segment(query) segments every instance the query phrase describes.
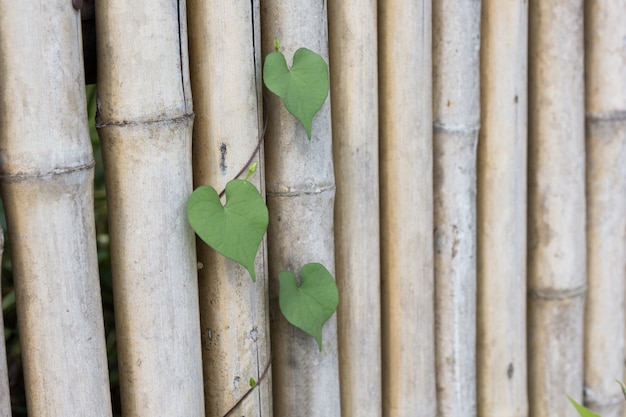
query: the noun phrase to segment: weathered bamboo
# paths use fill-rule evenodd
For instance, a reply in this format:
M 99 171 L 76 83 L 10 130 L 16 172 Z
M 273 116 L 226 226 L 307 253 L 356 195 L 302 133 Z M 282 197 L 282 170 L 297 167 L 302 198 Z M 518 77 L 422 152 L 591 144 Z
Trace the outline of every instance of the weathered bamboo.
M 335 234 L 337 281 L 341 298 L 338 311 L 339 362 L 342 416 L 382 416 L 381 382 L 380 305 L 380 253 L 378 167 L 377 23 L 376 1 L 364 0 L 348 2 L 332 2 L 328 3 L 330 56 L 334 159 L 337 189 L 335 212 Z
M 531 416 L 563 416 L 572 412 L 567 395 L 582 402 L 583 364 L 583 319 L 586 282 L 585 201 L 585 166 L 583 54 L 583 0 L 557 0 L 549 2 L 534 1 L 530 3 L 529 42 L 529 139 L 528 190 L 528 337 L 529 403 Z
M 189 22 L 190 71 L 195 113 L 193 144 L 194 180 L 196 186 L 210 184 L 220 191 L 244 166 L 257 147 L 262 107 L 261 92 L 260 28 L 259 1 L 188 0 Z M 252 283 L 249 273 L 244 268 L 220 255 L 198 239 L 200 302 L 206 416 L 211 417 L 223 417 L 250 388 L 248 382 L 251 376 L 258 381 L 263 374 L 270 356 L 267 266 L 265 241 L 260 249 L 256 261 L 257 281 Z M 266 375 L 253 395 L 249 395 L 237 409 L 238 415 L 271 417 L 271 378 Z M 263 158 L 261 153 L 254 158 L 261 163 L 256 173 L 248 179 L 263 191 L 264 186 L 262 164 Z M 228 32 L 227 42 L 222 36 Z
M 615 375 L 624 375 L 624 309 L 626 285 L 623 278 L 626 265 L 626 170 L 626 73 L 626 0 L 605 0 L 585 3 L 586 133 L 586 160 L 588 288 L 585 319 L 585 338 L 584 397 L 586 405 L 603 417 L 617 417 L 622 415 L 624 399 L 615 381 Z
M 68 1 L 53 0 L 44 2 L 0 2 L 0 166 L 1 188 L 11 241 L 12 260 L 28 410 L 29 416 L 111 416 L 111 409 L 102 311 L 99 285 L 93 207 L 93 156 L 88 132 L 80 33 L 80 14 Z
M 186 220 L 186 204 L 192 188 L 191 133 L 193 117 L 187 58 L 185 1 L 132 1 L 112 0 L 97 3 L 99 130 L 104 152 L 110 232 L 122 409 L 124 417 L 153 416 L 201 417 L 204 410 L 198 296 L 194 235 Z
M 437 1 L 433 3 L 433 140 L 434 156 L 435 304 L 438 417 L 476 416 L 476 155 L 480 117 L 479 78 L 480 20 L 481 2 L 473 0 L 461 1 Z
M 481 43 L 481 126 L 478 149 L 477 238 L 477 395 L 478 415 L 482 417 L 523 417 L 527 415 L 526 358 L 526 162 L 527 130 L 527 3 L 523 0 L 484 0 L 482 4 Z
M 270 284 L 271 326 L 274 416 L 278 417 L 307 416 L 314 417 L 339 416 L 340 412 L 336 314 L 323 327 L 323 345 L 321 353 L 314 339 L 288 323 L 279 310 L 278 299 L 279 284 L 277 278 L 279 271 L 288 270 L 298 274 L 303 265 L 310 262 L 321 262 L 334 274 L 333 213 L 335 190 L 333 169 L 330 108 L 328 99 L 313 121 L 312 138 L 309 142 L 303 127 L 284 107 L 277 97 L 268 92 L 267 103 L 269 118 L 266 142 L 266 189 L 269 212 L 268 249 Z M 326 3 L 309 1 L 287 2 L 276 0 L 266 0 L 261 3 L 262 17 L 262 48 L 264 55 L 273 51 L 274 40 L 279 39 L 288 63 L 298 47 L 306 47 L 321 55 L 328 63 L 327 22 Z
M 387 417 L 431 417 L 437 414 L 435 378 L 433 250 L 433 168 L 432 133 L 431 2 L 426 0 L 412 2 L 382 1 L 378 4 L 379 52 L 380 154 L 382 314 L 383 415 Z
M 6 347 L 5 343 L 0 343 L 0 417 L 11 417 L 11 402 L 9 385 L 8 374 L 8 368 L 6 351 Z M 4 234 L 2 229 L 0 227 L 0 262 L 1 262 L 4 250 Z M 4 335 L 3 309 L 0 309 L 0 323 Z

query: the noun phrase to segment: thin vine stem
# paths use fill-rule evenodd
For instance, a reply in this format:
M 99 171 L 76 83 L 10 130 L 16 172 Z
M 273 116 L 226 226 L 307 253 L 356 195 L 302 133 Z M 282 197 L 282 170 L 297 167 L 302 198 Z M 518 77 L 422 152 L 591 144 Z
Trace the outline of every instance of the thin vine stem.
M 266 376 L 270 367 L 272 363 L 272 356 L 271 354 L 266 364 L 263 372 L 256 383 L 254 387 L 249 388 L 247 392 L 236 402 L 234 406 L 229 409 L 223 417 L 227 417 L 234 411 L 235 411 L 240 404 L 257 388 L 258 388 Z
M 260 147 L 263 142 L 267 128 L 268 124 L 268 115 L 266 111 L 265 113 L 264 122 L 262 131 L 260 132 L 257 144 L 254 150 L 246 163 L 235 176 L 234 179 L 239 178 L 250 165 L 253 161 L 255 157 L 258 153 L 260 149 Z M 225 188 L 219 194 L 220 198 L 225 194 Z

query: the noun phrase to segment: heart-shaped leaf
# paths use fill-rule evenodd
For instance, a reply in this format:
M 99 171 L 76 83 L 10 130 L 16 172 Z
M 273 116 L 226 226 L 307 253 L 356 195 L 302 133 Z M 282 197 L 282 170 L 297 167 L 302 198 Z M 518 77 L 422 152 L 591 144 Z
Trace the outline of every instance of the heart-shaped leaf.
M 285 57 L 281 52 L 274 52 L 267 55 L 264 65 L 263 76 L 265 84 L 269 90 L 281 98 L 287 110 L 301 122 L 305 128 L 309 139 L 311 139 L 311 130 L 313 117 L 321 107 L 327 98 L 329 90 L 329 84 L 328 67 L 321 56 L 306 48 L 300 48 L 294 54 L 292 67 L 288 68 Z
M 310 263 L 303 266 L 300 273 L 301 277 L 299 286 L 295 274 L 289 271 L 279 272 L 280 289 L 279 294 L 279 302 L 282 313 L 291 324 L 299 328 L 315 338 L 321 352 L 322 346 L 322 328 L 325 322 L 333 315 L 337 308 L 339 296 L 337 286 L 330 272 L 322 265 L 318 263 Z
M 581 417 L 600 417 L 598 414 L 594 413 L 585 407 L 579 404 L 575 401 L 572 398 L 568 397 L 569 401 L 573 404 L 576 409 Z
M 256 280 L 254 261 L 260 244 L 268 226 L 268 210 L 262 197 L 254 185 L 246 180 L 232 180 L 225 186 L 226 204 L 223 206 L 215 189 L 210 186 L 201 186 L 192 193 L 188 202 L 187 209 L 189 223 L 201 239 L 219 253 L 240 264 L 248 270 L 253 281 Z

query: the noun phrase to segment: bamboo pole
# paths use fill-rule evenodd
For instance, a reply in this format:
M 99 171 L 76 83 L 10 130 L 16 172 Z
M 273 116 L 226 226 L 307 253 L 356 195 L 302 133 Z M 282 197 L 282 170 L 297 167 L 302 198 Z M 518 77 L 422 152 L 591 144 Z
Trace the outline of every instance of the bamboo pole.
M 380 251 L 378 169 L 378 115 L 377 66 L 377 20 L 376 1 L 365 0 L 349 2 L 329 2 L 329 32 L 334 158 L 337 188 L 335 211 L 335 235 L 337 279 L 341 300 L 338 311 L 339 368 L 340 376 L 342 416 L 382 416 L 381 392 L 380 297 Z
M 476 416 L 476 180 L 476 153 L 480 120 L 479 67 L 481 1 L 463 1 L 439 1 L 433 3 L 433 94 L 434 200 L 435 260 L 437 392 L 439 417 Z
M 6 343 L 0 343 L 0 416 L 5 417 L 11 417 L 11 400 L 8 375 L 8 367 L 6 351 Z M 0 227 L 0 263 L 1 263 L 4 250 L 4 234 L 2 229 Z M 0 322 L 2 333 L 4 333 L 3 309 L 0 309 Z
M 549 416 L 566 415 L 572 412 L 567 395 L 582 402 L 583 362 L 583 319 L 586 282 L 585 201 L 585 174 L 583 52 L 583 4 L 581 0 L 559 0 L 551 2 L 534 1 L 530 6 L 529 75 L 529 167 L 528 284 L 529 294 L 528 315 L 529 399 L 531 416 Z
M 314 339 L 288 323 L 279 310 L 278 299 L 279 284 L 277 278 L 279 271 L 288 270 L 298 274 L 303 265 L 310 262 L 321 262 L 334 274 L 333 212 L 335 189 L 333 169 L 330 108 L 328 99 L 313 121 L 312 138 L 309 142 L 303 127 L 284 107 L 275 95 L 267 93 L 266 97 L 269 117 L 266 141 L 266 188 L 269 213 L 268 244 L 273 369 L 273 394 L 274 416 L 279 417 L 306 416 L 314 417 L 339 416 L 340 412 L 336 314 L 325 324 L 323 330 L 323 345 L 321 353 Z M 272 52 L 275 38 L 281 41 L 283 51 L 289 63 L 296 49 L 305 47 L 319 53 L 328 63 L 327 23 L 326 4 L 312 1 L 290 2 L 266 0 L 261 3 L 262 17 L 262 48 L 264 56 Z
M 424 0 L 413 2 L 381 1 L 378 6 L 379 57 L 381 231 L 383 409 L 383 415 L 387 417 L 428 417 L 437 415 L 435 380 L 433 249 L 432 81 L 431 54 L 431 1 Z
M 584 394 L 586 405 L 603 417 L 617 417 L 622 415 L 624 399 L 615 381 L 615 375 L 624 375 L 624 309 L 626 285 L 623 278 L 626 265 L 626 163 L 626 54 L 626 0 L 605 0 L 585 3 L 586 128 L 587 172 L 587 226 L 588 288 L 585 321 L 585 342 Z
M 526 159 L 527 133 L 527 3 L 523 0 L 510 0 L 505 3 L 493 0 L 484 0 L 482 4 L 481 41 L 481 126 L 478 149 L 477 232 L 477 397 L 478 415 L 482 417 L 523 417 L 527 415 L 526 358 Z
M 191 133 L 193 116 L 187 59 L 185 1 L 127 1 L 97 2 L 99 131 L 103 145 L 107 191 L 122 410 L 125 417 L 148 416 L 174 416 L 199 417 L 204 415 L 198 296 L 194 235 L 186 220 L 186 204 L 192 188 Z
M 188 4 L 189 20 L 190 69 L 195 113 L 193 148 L 195 186 L 210 184 L 220 191 L 244 166 L 257 147 L 262 107 L 260 44 L 260 13 L 258 1 L 217 1 L 189 0 Z M 202 242 L 198 241 L 199 280 L 206 416 L 211 417 L 223 417 L 250 388 L 248 382 L 251 376 L 257 381 L 263 374 L 270 356 L 267 266 L 265 241 L 259 251 L 256 261 L 257 281 L 252 283 L 249 273 L 242 267 L 218 254 Z M 271 416 L 271 378 L 266 376 L 253 395 L 249 395 L 237 409 L 237 414 L 249 416 Z M 263 158 L 261 153 L 254 158 L 262 163 L 256 174 L 249 178 L 262 192 L 264 187 L 262 164 Z M 228 33 L 228 42 L 223 41 L 223 33 Z
M 0 182 L 10 236 L 14 282 L 29 416 L 111 416 L 111 408 L 98 271 L 93 208 L 93 177 L 94 163 L 88 131 L 80 32 L 80 13 L 73 8 L 71 2 L 53 0 L 44 2 L 0 2 L 0 162 Z

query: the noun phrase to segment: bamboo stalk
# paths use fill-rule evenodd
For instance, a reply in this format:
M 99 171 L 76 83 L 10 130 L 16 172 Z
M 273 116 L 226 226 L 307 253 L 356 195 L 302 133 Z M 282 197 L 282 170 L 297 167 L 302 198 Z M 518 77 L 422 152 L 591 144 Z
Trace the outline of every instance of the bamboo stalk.
M 198 295 L 194 235 L 186 220 L 186 203 L 192 189 L 191 130 L 193 117 L 187 58 L 185 1 L 127 1 L 97 2 L 99 130 L 103 146 L 105 164 L 118 349 L 122 410 L 125 417 L 160 416 L 204 417 Z
M 190 34 L 189 38 L 191 79 L 195 113 L 193 153 L 195 186 L 210 184 L 220 191 L 244 166 L 257 147 L 262 107 L 260 44 L 260 13 L 258 1 L 214 1 L 192 0 L 188 2 Z M 268 293 L 266 246 L 264 241 L 256 259 L 257 282 L 252 282 L 249 273 L 242 267 L 218 254 L 202 242 L 198 241 L 198 260 L 202 266 L 199 272 L 200 299 L 206 416 L 223 417 L 250 388 L 248 382 L 250 377 L 259 380 L 270 357 Z M 249 416 L 271 416 L 271 377 L 266 376 L 253 395 L 248 396 L 237 409 L 237 414 Z M 263 157 L 261 153 L 254 158 L 261 162 L 259 169 L 249 180 L 263 192 Z M 228 33 L 228 42 L 223 41 L 223 33 Z
M 527 135 L 527 3 L 522 0 L 497 1 L 484 0 L 482 5 L 481 40 L 481 126 L 478 149 L 477 234 L 477 397 L 478 415 L 482 417 L 522 417 L 527 415 L 526 342 L 526 157 Z
M 476 152 L 480 119 L 479 66 L 481 2 L 471 1 L 438 1 L 433 4 L 433 38 L 434 198 L 436 325 L 438 417 L 476 416 L 476 179 Z
M 5 417 L 11 417 L 11 400 L 8 375 L 8 367 L 6 351 L 6 343 L 0 343 L 0 416 Z M 4 252 L 4 234 L 2 229 L 0 227 L 0 263 Z M 2 326 L 3 335 L 4 333 L 3 309 L 0 309 L 0 323 Z
M 431 23 L 431 1 L 425 0 L 412 2 L 381 1 L 378 6 L 379 59 L 381 230 L 382 322 L 383 415 L 387 417 L 428 417 L 437 415 L 435 380 L 433 250 L 432 114 Z
M 533 2 L 530 6 L 529 89 L 529 202 L 528 287 L 529 291 L 528 338 L 530 416 L 549 416 L 566 415 L 572 411 L 567 395 L 578 401 L 582 401 L 583 363 L 583 319 L 586 284 L 585 199 L 585 173 L 583 51 L 583 4 L 581 0 L 561 0 L 552 2 Z
M 13 272 L 29 416 L 111 416 L 111 409 L 101 300 L 100 296 L 93 208 L 93 177 L 94 163 L 88 130 L 80 33 L 80 13 L 73 8 L 71 2 L 53 0 L 45 2 L 0 2 L 0 85 L 0 167 L 1 189 L 10 235 Z
M 338 311 L 339 362 L 342 416 L 382 416 L 381 387 L 380 302 L 380 252 L 378 168 L 377 23 L 376 1 L 329 2 L 329 31 L 334 158 L 337 188 L 335 208 L 335 235 L 337 279 L 341 300 Z
M 323 330 L 323 345 L 321 353 L 314 339 L 288 323 L 279 310 L 278 299 L 279 284 L 277 278 L 279 271 L 288 270 L 298 274 L 303 265 L 310 262 L 321 262 L 334 274 L 333 212 L 335 189 L 333 169 L 330 108 L 328 99 L 313 121 L 312 140 L 308 140 L 304 129 L 273 94 L 266 94 L 269 118 L 266 145 L 266 185 L 269 214 L 268 242 L 273 370 L 273 395 L 274 415 L 278 417 L 307 416 L 314 417 L 339 416 L 340 412 L 336 314 L 325 324 Z M 318 53 L 328 62 L 327 25 L 326 4 L 312 1 L 290 2 L 267 0 L 261 4 L 262 16 L 262 48 L 264 55 L 273 51 L 274 40 L 279 39 L 288 63 L 298 47 L 306 47 Z
M 624 399 L 615 381 L 615 375 L 624 375 L 624 309 L 625 295 L 624 270 L 626 266 L 626 172 L 626 67 L 626 24 L 626 2 L 622 0 L 606 0 L 585 3 L 586 136 L 587 166 L 587 225 L 588 289 L 585 320 L 585 339 L 584 397 L 586 405 L 603 417 L 617 417 L 622 415 Z

